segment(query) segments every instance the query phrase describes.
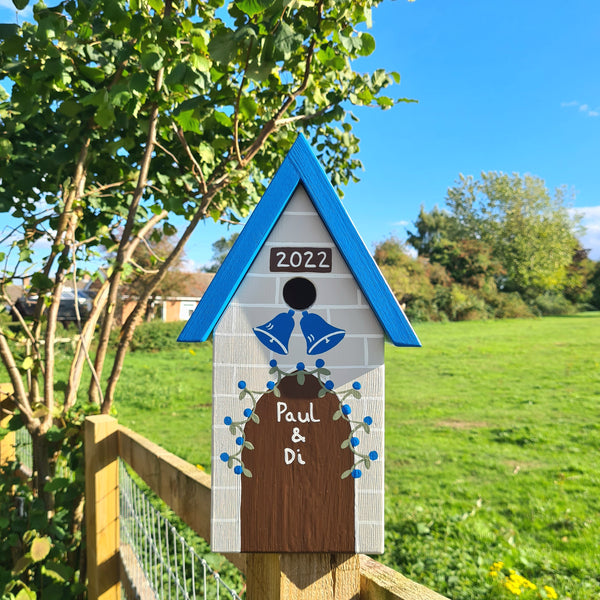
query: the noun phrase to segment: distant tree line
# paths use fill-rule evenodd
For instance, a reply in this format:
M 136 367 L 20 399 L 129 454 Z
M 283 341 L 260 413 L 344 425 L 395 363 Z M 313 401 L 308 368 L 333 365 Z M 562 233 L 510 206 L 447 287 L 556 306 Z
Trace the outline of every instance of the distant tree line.
M 427 211 L 422 207 L 405 244 L 393 236 L 377 245 L 374 257 L 400 303 L 404 306 L 409 318 L 416 320 L 459 320 L 524 317 L 555 314 L 567 314 L 583 310 L 600 309 L 600 262 L 591 261 L 579 240 L 582 231 L 578 218 L 567 209 L 568 193 L 563 187 L 550 194 L 541 178 L 489 172 L 477 179 L 462 176 L 448 191 L 445 208 Z

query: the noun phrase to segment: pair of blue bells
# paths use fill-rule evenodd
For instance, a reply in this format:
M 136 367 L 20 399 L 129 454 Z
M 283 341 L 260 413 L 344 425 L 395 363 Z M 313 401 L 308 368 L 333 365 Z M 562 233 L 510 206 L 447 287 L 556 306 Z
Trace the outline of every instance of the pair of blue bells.
M 329 324 L 323 318 L 316 314 L 303 311 L 300 326 L 307 343 L 307 354 L 312 355 L 324 353 L 336 346 L 345 337 L 345 331 Z M 293 316 L 296 311 L 290 310 L 286 313 L 281 313 L 263 325 L 253 328 L 255 334 L 262 344 L 277 354 L 287 355 L 289 340 L 295 325 Z

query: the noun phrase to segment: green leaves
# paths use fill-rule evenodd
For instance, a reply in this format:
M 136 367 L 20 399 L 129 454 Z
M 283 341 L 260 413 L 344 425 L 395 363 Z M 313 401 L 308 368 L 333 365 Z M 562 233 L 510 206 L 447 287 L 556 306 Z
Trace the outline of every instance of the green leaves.
M 27 6 L 29 2 L 29 0 L 13 0 L 13 4 L 17 10 L 24 10 Z
M 249 16 L 252 17 L 264 11 L 275 3 L 275 0 L 235 0 L 234 4 L 243 12 Z

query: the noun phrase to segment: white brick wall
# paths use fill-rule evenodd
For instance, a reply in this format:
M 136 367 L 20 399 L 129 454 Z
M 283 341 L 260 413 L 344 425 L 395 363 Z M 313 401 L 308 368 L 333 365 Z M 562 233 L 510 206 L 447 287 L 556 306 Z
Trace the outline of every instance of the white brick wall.
M 239 509 L 241 494 L 241 478 L 233 473 L 218 457 L 222 451 L 234 452 L 234 440 L 223 422 L 226 415 L 241 421 L 243 411 L 250 403 L 238 400 L 238 380 L 244 380 L 250 390 L 263 391 L 269 378 L 269 361 L 274 358 L 283 370 L 292 371 L 299 361 L 312 368 L 318 358 L 323 358 L 337 390 L 346 389 L 355 381 L 361 382 L 363 398 L 349 402 L 354 415 L 373 417 L 372 435 L 362 436 L 360 449 L 377 451 L 380 457 L 362 477 L 355 480 L 357 552 L 375 553 L 383 550 L 382 524 L 383 520 L 383 437 L 384 333 L 303 187 L 299 186 L 214 330 L 213 420 L 213 548 L 217 551 L 240 551 Z M 317 314 L 330 324 L 345 330 L 345 337 L 335 348 L 321 355 L 309 356 L 300 326 L 301 311 L 294 314 L 295 326 L 289 342 L 288 356 L 271 353 L 254 335 L 253 328 L 266 323 L 278 314 L 289 310 L 283 299 L 282 292 L 285 282 L 295 277 L 307 277 L 316 287 L 317 299 L 307 312 Z M 332 248 L 332 273 L 269 273 L 270 249 L 275 246 L 323 247 Z

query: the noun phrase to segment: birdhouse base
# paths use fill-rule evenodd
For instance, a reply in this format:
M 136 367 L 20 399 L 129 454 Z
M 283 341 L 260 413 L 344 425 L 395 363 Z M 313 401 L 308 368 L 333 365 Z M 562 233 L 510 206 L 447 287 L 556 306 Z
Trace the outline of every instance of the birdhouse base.
M 303 553 L 288 553 L 284 554 L 248 554 L 246 571 L 247 585 L 246 600 L 263 600 L 267 598 L 271 600 L 358 600 L 360 596 L 360 571 L 359 556 L 355 554 Z

